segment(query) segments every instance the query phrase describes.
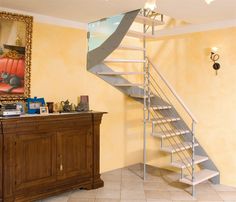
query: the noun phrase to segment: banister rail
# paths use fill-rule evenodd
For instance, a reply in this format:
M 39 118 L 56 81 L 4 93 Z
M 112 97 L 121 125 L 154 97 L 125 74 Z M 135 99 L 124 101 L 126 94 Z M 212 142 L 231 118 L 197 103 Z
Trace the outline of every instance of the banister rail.
M 149 62 L 154 69 L 161 78 L 165 84 L 166 84 L 169 89 L 179 102 L 181 105 L 192 119 L 195 123 L 198 123 L 197 119 L 195 117 L 189 109 L 185 104 L 183 101 L 178 95 L 174 89 L 171 85 L 160 72 L 156 67 L 150 60 L 147 56 L 148 63 Z

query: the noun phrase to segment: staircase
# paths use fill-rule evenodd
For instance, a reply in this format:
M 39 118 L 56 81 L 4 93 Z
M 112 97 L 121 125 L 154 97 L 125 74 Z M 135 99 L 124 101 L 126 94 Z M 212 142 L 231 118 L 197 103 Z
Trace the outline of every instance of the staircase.
M 170 165 L 175 168 L 180 170 L 180 177 L 179 181 L 192 186 L 192 194 L 195 195 L 195 185 L 210 179 L 214 183 L 219 183 L 219 172 L 217 168 L 195 137 L 195 129 L 197 120 L 170 84 L 165 78 L 159 70 L 146 55 L 146 40 L 154 38 L 156 27 L 164 24 L 163 15 L 151 11 L 143 10 L 138 10 L 89 24 L 90 31 L 88 35 L 89 43 L 89 48 L 87 64 L 87 69 L 117 89 L 139 102 L 143 103 L 144 129 L 144 181 L 146 172 L 146 144 L 147 134 L 152 136 L 161 140 L 160 150 L 170 155 Z M 113 58 L 108 55 L 117 50 L 121 51 L 133 51 L 142 53 L 142 58 L 127 59 Z M 127 37 L 139 38 L 142 42 L 142 47 L 136 45 L 128 46 L 121 43 Z M 137 71 L 126 71 L 126 64 L 133 64 L 142 68 Z M 135 31 L 131 29 L 133 23 L 142 24 L 143 32 Z M 115 64 L 123 65 L 124 71 L 115 71 L 108 66 Z M 139 77 L 142 82 L 136 83 L 130 81 L 128 76 L 134 76 Z M 151 133 L 148 134 L 149 128 L 151 128 Z M 104 30 L 110 30 L 108 32 L 104 32 Z M 111 27 L 107 29 L 103 27 Z

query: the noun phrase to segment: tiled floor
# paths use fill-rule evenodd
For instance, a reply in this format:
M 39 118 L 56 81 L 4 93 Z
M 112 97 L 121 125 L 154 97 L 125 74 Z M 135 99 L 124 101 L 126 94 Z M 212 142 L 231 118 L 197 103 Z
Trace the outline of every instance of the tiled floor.
M 186 202 L 190 201 L 203 202 L 217 202 L 221 201 L 230 202 L 236 202 L 236 188 L 222 185 L 212 185 L 211 183 L 207 182 L 197 186 L 196 189 L 197 193 L 195 199 L 190 195 L 191 187 L 184 185 L 175 181 L 179 177 L 176 173 L 151 167 L 148 167 L 148 172 L 146 181 L 143 181 L 140 177 L 142 174 L 142 165 L 136 165 L 130 167 L 116 170 L 102 174 L 102 178 L 105 182 L 105 186 L 99 189 L 86 191 L 87 190 L 77 190 L 43 200 L 41 202 Z

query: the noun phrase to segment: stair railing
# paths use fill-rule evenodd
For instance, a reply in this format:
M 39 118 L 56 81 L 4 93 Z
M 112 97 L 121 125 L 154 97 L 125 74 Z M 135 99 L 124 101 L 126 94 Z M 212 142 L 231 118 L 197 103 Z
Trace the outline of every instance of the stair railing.
M 147 63 L 148 63 L 146 72 L 147 76 L 146 75 L 148 82 L 147 81 L 148 87 L 147 86 L 148 91 L 148 103 L 147 101 L 149 118 L 150 114 L 154 117 L 160 117 L 159 113 L 157 113 L 154 109 L 154 113 L 150 111 L 151 102 L 151 91 L 155 91 L 152 93 L 156 94 L 162 99 L 167 101 L 170 105 L 174 106 L 166 94 L 159 85 L 154 77 L 150 72 L 150 69 L 154 70 L 154 73 L 158 75 L 158 76 L 178 102 L 191 119 L 191 132 L 190 132 L 192 136 L 191 143 L 191 147 L 192 151 L 190 155 L 191 155 L 191 162 L 189 162 L 184 152 L 178 152 L 177 153 L 181 160 L 183 164 L 185 164 L 188 171 L 191 175 L 192 179 L 192 182 L 194 182 L 195 162 L 195 127 L 198 121 L 197 120 L 193 114 L 180 97 L 171 85 L 162 74 L 150 60 L 151 59 L 147 58 Z M 162 127 L 158 125 L 159 127 L 163 133 L 163 134 L 167 136 L 169 134 L 166 134 Z M 195 188 L 196 187 L 192 186 L 192 192 L 194 196 L 195 194 Z M 189 163 L 190 163 L 191 167 L 191 173 L 188 168 Z M 167 138 L 171 145 L 173 145 L 170 141 L 171 138 Z M 181 170 L 181 177 L 183 177 L 182 168 Z M 171 132 L 173 133 L 177 133 L 172 129 Z M 176 144 L 176 142 L 173 138 L 174 144 Z M 183 154 L 181 158 L 180 153 Z M 166 126 L 163 127 L 166 129 Z M 177 132 L 180 132 L 180 131 L 177 130 Z M 171 114 L 166 113 L 169 115 Z M 160 95 L 162 94 L 163 96 Z

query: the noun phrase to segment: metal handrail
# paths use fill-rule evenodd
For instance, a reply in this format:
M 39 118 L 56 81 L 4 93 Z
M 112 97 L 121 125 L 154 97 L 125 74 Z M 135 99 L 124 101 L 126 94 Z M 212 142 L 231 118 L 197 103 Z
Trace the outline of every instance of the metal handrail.
M 160 72 L 156 67 L 150 60 L 147 56 L 148 63 L 149 62 L 152 66 L 155 71 L 156 71 L 163 81 L 167 86 L 172 93 L 176 98 L 185 110 L 195 123 L 198 123 L 197 119 L 195 117 L 189 109 L 185 104 L 181 98 L 179 96 L 171 85 Z

